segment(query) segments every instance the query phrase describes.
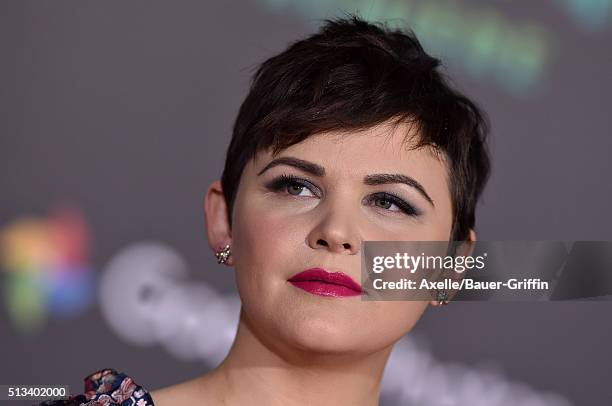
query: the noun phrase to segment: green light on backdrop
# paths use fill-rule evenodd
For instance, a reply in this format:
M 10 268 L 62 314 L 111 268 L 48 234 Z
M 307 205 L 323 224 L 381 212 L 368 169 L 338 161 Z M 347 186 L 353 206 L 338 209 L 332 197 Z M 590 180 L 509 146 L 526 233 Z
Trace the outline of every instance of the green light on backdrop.
M 427 51 L 442 59 L 445 64 L 455 65 L 475 79 L 483 79 L 494 83 L 507 92 L 518 95 L 532 91 L 542 76 L 551 57 L 552 43 L 546 30 L 534 23 L 514 23 L 490 6 L 468 6 L 458 2 L 395 0 L 378 1 L 366 0 L 349 1 L 339 0 L 328 2 L 305 0 L 261 0 L 268 6 L 277 11 L 296 11 L 308 18 L 319 19 L 340 16 L 346 12 L 355 13 L 372 22 L 382 21 L 392 28 L 410 28 L 417 34 Z

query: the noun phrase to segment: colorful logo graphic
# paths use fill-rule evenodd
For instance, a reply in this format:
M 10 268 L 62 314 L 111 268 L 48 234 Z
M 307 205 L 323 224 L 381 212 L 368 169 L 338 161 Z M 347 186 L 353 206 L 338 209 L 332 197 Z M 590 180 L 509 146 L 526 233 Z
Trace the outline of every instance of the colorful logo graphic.
M 94 299 L 95 293 L 95 274 L 88 263 L 89 253 L 89 232 L 83 216 L 80 211 L 72 208 L 55 209 L 47 218 L 37 218 L 29 216 L 18 218 L 0 229 L 0 264 L 2 283 L 2 293 L 8 315 L 18 331 L 25 334 L 31 334 L 39 332 L 48 316 L 59 318 L 71 317 L 85 310 Z

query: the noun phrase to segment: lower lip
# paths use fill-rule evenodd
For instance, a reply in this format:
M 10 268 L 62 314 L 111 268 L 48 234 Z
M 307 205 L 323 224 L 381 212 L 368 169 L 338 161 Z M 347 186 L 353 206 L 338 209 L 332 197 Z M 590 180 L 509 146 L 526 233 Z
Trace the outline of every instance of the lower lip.
M 343 297 L 361 295 L 361 292 L 351 289 L 345 286 L 322 282 L 320 281 L 290 281 L 293 285 L 310 293 L 321 296 Z

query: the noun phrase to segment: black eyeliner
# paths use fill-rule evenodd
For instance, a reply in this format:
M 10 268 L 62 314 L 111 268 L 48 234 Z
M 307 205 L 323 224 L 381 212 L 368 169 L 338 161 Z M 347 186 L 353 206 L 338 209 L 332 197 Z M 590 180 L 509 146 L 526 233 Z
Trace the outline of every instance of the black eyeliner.
M 277 192 L 281 191 L 289 185 L 297 185 L 308 188 L 313 194 L 318 195 L 314 192 L 319 189 L 310 182 L 302 178 L 289 174 L 282 174 L 266 184 L 266 187 L 271 190 Z M 372 194 L 365 199 L 370 203 L 377 199 L 384 199 L 398 206 L 403 213 L 409 216 L 414 217 L 420 216 L 421 212 L 412 205 L 396 195 L 386 192 L 380 192 Z
M 297 177 L 293 175 L 282 174 L 266 184 L 266 187 L 271 190 L 278 192 L 287 186 L 295 184 L 301 186 L 306 187 L 311 190 L 312 193 L 316 195 L 314 191 L 319 189 L 310 182 L 304 179 Z
M 386 192 L 379 192 L 372 195 L 368 200 L 370 202 L 378 198 L 380 198 L 389 201 L 394 204 L 395 204 L 399 207 L 401 211 L 410 216 L 414 216 L 415 217 L 421 215 L 420 211 L 413 206 L 409 203 L 408 203 L 403 199 L 393 194 Z

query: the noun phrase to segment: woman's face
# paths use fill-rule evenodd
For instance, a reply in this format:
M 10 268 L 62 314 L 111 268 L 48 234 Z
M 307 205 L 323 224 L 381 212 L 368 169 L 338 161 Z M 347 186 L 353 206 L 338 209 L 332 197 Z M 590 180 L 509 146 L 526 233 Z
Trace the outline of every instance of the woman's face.
M 309 268 L 319 267 L 331 272 L 344 272 L 359 284 L 361 273 L 361 240 L 448 240 L 451 232 L 451 198 L 448 184 L 446 163 L 426 148 L 411 150 L 401 143 L 410 126 L 402 124 L 395 128 L 385 123 L 367 130 L 359 131 L 343 137 L 336 134 L 319 134 L 284 150 L 274 157 L 268 152 L 261 152 L 247 164 L 241 177 L 234 206 L 231 239 L 237 286 L 250 328 L 282 345 L 309 351 L 343 353 L 369 353 L 391 345 L 411 329 L 429 304 L 425 301 L 363 301 L 360 296 L 333 297 L 310 294 L 287 281 L 293 275 Z M 365 184 L 364 178 L 377 174 L 401 174 L 419 183 L 423 190 L 403 183 Z M 290 161 L 275 165 L 270 163 L 280 158 L 296 159 L 318 169 L 318 173 L 294 166 Z M 282 175 L 300 178 L 286 183 L 277 181 Z M 384 193 L 397 196 L 397 202 Z

